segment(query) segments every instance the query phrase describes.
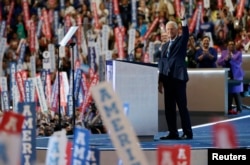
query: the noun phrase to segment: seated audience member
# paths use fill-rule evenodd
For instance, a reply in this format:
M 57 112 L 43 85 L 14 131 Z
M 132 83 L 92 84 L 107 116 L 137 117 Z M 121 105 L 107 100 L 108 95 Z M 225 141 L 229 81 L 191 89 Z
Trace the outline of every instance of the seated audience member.
M 236 50 L 234 41 L 229 41 L 228 43 L 228 47 L 226 50 L 222 51 L 221 56 L 218 60 L 218 65 L 221 66 L 225 68 L 229 68 L 230 69 L 228 74 L 229 78 L 229 79 L 236 80 L 243 80 L 244 72 L 241 66 L 242 62 L 242 52 L 237 50 Z M 241 101 L 240 92 L 244 91 L 243 90 L 243 83 L 238 84 L 240 85 L 229 85 L 228 98 L 228 114 L 236 114 L 242 111 L 241 106 Z M 232 106 L 233 100 L 234 99 L 236 106 L 237 111 L 232 110 Z
M 216 63 L 218 54 L 216 49 L 212 47 L 209 46 L 210 42 L 210 38 L 208 36 L 204 36 L 202 39 L 202 43 L 201 48 L 197 50 L 195 55 L 195 59 L 197 63 L 198 68 L 216 68 Z

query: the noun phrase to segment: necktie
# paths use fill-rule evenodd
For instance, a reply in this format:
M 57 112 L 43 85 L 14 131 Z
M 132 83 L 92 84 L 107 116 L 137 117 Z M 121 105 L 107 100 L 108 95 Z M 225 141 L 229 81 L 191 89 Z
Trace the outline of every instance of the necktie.
M 170 40 L 167 50 L 167 57 L 169 57 L 170 53 L 169 55 L 170 49 L 170 48 L 172 44 L 173 41 Z

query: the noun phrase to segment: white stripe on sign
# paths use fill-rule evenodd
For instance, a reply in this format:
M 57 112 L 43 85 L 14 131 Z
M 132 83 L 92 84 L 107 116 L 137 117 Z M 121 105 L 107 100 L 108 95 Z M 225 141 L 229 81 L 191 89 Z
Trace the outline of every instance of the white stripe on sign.
M 48 111 L 48 107 L 46 101 L 44 92 L 43 87 L 43 85 L 40 77 L 36 77 L 36 87 L 38 95 L 38 97 L 42 111 L 47 113 Z
M 117 95 L 114 92 L 111 84 L 107 82 L 102 82 L 92 88 L 91 89 L 91 93 L 94 99 L 98 109 L 101 115 L 105 125 L 109 131 L 109 134 L 111 138 L 112 142 L 117 149 L 117 153 L 119 157 L 123 162 L 124 164 L 129 165 L 147 165 L 147 161 L 145 156 L 141 150 L 138 141 L 138 139 L 131 125 L 125 115 L 123 110 L 123 106 Z

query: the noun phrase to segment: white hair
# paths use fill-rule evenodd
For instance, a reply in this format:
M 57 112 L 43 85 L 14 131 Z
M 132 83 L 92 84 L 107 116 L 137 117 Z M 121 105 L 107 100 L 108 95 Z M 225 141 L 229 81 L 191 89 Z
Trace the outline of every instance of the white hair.
M 174 21 L 168 21 L 166 25 L 166 27 L 171 24 L 172 25 L 173 25 L 175 29 L 178 29 L 178 26 L 176 22 Z

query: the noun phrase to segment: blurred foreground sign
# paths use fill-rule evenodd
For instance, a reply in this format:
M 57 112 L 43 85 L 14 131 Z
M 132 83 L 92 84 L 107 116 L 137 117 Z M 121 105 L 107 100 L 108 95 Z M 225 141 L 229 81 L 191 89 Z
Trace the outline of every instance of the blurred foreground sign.
M 9 111 L 8 112 L 4 112 L 4 113 L 1 124 L 0 125 L 0 164 L 3 165 L 16 165 L 20 164 L 21 143 L 21 135 L 22 127 L 24 119 L 24 116 L 20 114 Z
M 158 146 L 157 153 L 158 158 L 158 162 L 157 165 L 191 165 L 191 153 L 190 146 L 188 145 L 183 145 L 179 144 L 181 145 L 176 145 L 170 146 L 162 145 Z
M 103 82 L 91 88 L 91 93 L 94 99 L 98 109 L 101 114 L 104 124 L 107 128 L 109 130 L 109 134 L 114 145 L 117 150 L 117 154 L 124 164 L 129 165 L 147 165 L 147 161 L 145 156 L 141 150 L 137 137 L 129 121 L 124 114 L 123 105 L 113 90 L 112 85 L 107 82 Z

